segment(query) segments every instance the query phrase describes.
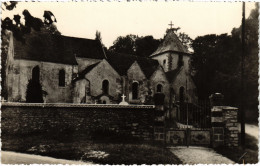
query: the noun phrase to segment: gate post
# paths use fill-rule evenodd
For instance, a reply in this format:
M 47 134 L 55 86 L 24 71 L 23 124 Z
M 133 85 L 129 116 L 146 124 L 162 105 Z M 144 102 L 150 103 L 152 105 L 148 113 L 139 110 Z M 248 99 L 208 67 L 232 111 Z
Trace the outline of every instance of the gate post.
M 225 97 L 221 94 L 217 93 L 213 94 L 208 98 L 210 98 L 211 108 L 211 116 L 212 134 L 212 144 L 213 148 L 223 145 L 224 145 L 224 130 L 223 113 L 222 107 L 223 103 L 223 98 Z

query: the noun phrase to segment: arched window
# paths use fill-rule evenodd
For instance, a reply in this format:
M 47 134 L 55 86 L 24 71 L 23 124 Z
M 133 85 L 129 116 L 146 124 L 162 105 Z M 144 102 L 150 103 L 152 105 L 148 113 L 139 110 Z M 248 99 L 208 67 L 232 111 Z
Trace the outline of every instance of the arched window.
M 184 87 L 180 87 L 179 92 L 179 100 L 180 102 L 184 102 Z
M 63 69 L 59 71 L 59 86 L 64 87 L 65 85 L 65 71 Z
M 109 81 L 108 80 L 104 80 L 102 83 L 102 87 L 103 93 L 108 94 L 109 92 Z
M 39 78 L 40 72 L 39 66 L 37 66 L 33 68 L 32 73 L 32 80 L 35 81 L 39 82 Z
M 157 86 L 157 90 L 155 90 L 159 93 L 162 93 L 162 88 L 163 88 L 161 84 L 158 84 Z
M 138 86 L 139 86 L 137 82 L 134 82 L 132 85 L 132 99 L 138 99 Z

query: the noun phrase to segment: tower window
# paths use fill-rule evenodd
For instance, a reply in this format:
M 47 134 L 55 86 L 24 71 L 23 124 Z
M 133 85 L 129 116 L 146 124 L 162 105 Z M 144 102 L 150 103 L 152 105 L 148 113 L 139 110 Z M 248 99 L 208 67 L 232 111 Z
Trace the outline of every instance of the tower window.
M 132 85 L 132 99 L 138 99 L 138 86 L 139 86 L 137 82 L 134 82 Z
M 59 86 L 64 87 L 65 85 L 65 71 L 63 69 L 59 71 Z
M 166 63 L 166 59 L 163 60 L 163 65 L 167 64 Z
M 162 91 L 162 85 L 160 84 L 157 85 L 157 90 L 155 90 L 159 93 L 163 92 Z
M 109 92 L 109 81 L 108 80 L 104 80 L 102 83 L 102 87 L 103 93 L 108 94 Z
M 178 67 L 180 67 L 184 65 L 183 59 L 183 55 L 181 54 L 179 54 L 178 61 Z

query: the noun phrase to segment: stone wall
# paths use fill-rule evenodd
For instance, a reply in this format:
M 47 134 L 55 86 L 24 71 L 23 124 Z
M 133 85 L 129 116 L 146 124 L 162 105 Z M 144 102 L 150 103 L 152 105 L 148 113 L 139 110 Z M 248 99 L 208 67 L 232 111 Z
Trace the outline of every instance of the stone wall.
M 87 140 L 92 138 L 91 132 L 92 133 L 99 130 L 105 130 L 126 135 L 133 137 L 139 138 L 142 140 L 149 140 L 153 139 L 154 106 L 132 106 L 110 105 L 97 105 L 75 104 L 40 104 L 18 103 L 3 103 L 1 109 L 2 119 L 1 124 L 2 136 L 4 137 L 12 135 L 30 135 L 33 133 L 44 133 L 53 132 L 58 133 L 65 129 L 70 131 L 70 134 L 77 138 L 83 136 Z
M 72 65 L 61 64 L 45 62 L 25 60 L 14 60 L 12 63 L 12 69 L 8 70 L 9 72 L 7 76 L 8 94 L 8 101 L 16 102 L 20 101 L 21 102 L 26 102 L 26 93 L 28 82 L 32 77 L 32 71 L 34 67 L 39 66 L 40 72 L 40 82 L 42 86 L 42 89 L 48 93 L 46 97 L 46 103 L 61 103 L 72 102 L 72 96 L 71 82 L 73 73 L 77 73 L 77 67 Z M 59 87 L 59 71 L 63 69 L 65 72 L 65 87 Z

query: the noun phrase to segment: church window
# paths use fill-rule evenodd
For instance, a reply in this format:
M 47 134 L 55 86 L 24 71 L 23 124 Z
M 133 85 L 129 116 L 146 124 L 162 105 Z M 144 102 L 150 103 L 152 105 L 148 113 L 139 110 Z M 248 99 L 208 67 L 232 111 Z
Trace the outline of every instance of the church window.
M 184 65 L 183 59 L 183 55 L 181 54 L 179 54 L 178 61 L 178 67 L 180 67 Z
M 109 81 L 108 80 L 104 80 L 102 83 L 102 87 L 103 93 L 108 94 L 109 92 Z
M 132 99 L 138 99 L 138 86 L 139 86 L 137 82 L 134 82 L 132 85 Z
M 158 84 L 157 86 L 157 90 L 155 90 L 159 93 L 162 93 L 162 88 L 163 88 L 161 84 Z
M 32 80 L 35 81 L 39 82 L 39 78 L 40 72 L 39 66 L 37 66 L 33 68 L 32 73 Z
M 64 87 L 65 85 L 65 71 L 63 69 L 59 71 L 59 86 Z
M 184 87 L 180 87 L 179 92 L 179 100 L 180 102 L 184 102 Z

